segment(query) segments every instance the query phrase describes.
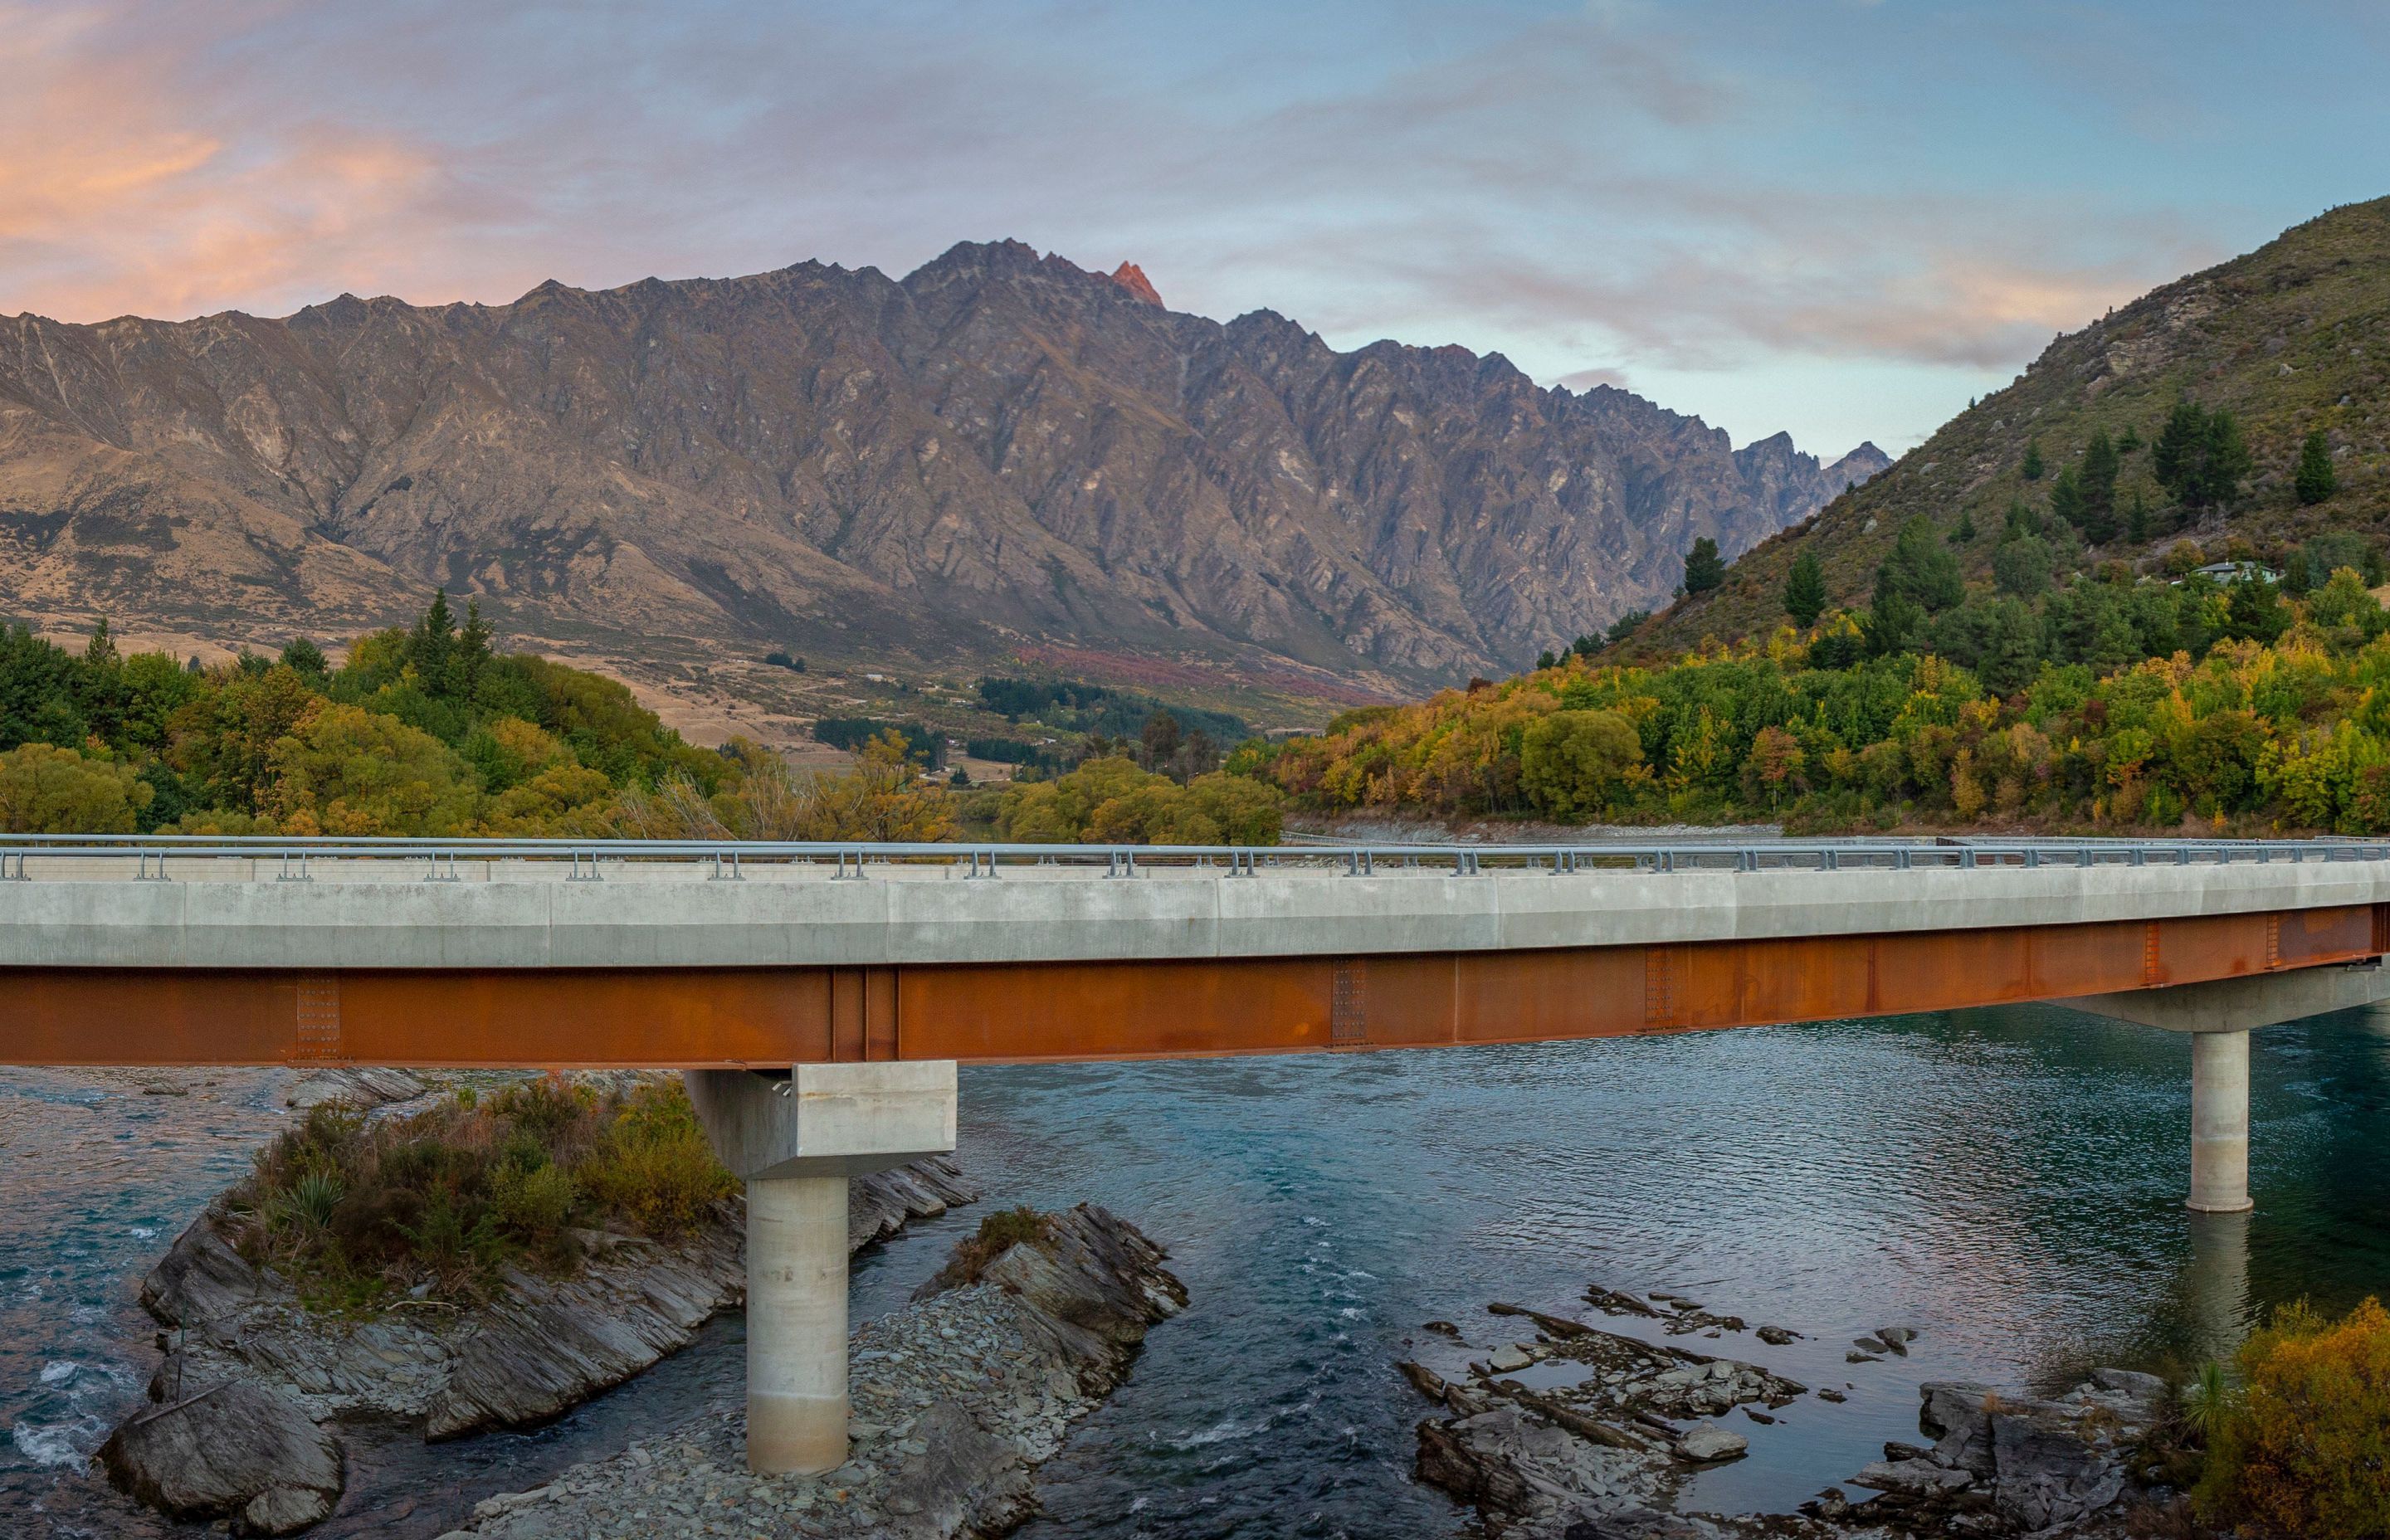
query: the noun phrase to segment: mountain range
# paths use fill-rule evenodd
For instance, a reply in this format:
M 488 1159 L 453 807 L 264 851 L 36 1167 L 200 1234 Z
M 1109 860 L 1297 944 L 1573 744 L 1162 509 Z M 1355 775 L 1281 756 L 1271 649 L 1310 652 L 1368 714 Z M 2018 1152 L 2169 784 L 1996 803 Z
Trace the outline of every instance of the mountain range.
M 1134 264 L 1104 275 L 1013 242 L 959 245 L 905 277 L 813 263 L 736 279 L 650 280 L 598 292 L 546 282 L 509 305 L 425 305 L 347 296 L 274 320 L 232 312 L 183 322 L 0 320 L 0 575 L 14 612 L 59 625 L 99 617 L 246 638 L 341 635 L 413 613 L 434 584 L 474 597 L 513 634 L 621 647 L 674 642 L 734 657 L 777 647 L 847 660 L 985 661 L 1051 644 L 1090 660 L 1146 658 L 1386 692 L 1514 666 L 1626 610 L 1666 601 L 1697 535 L 1734 555 L 1807 518 L 1889 462 L 1871 444 L 1826 465 L 1780 434 L 1736 450 L 1726 433 L 1618 389 L 1541 389 L 1501 355 L 1380 342 L 1348 353 L 1267 310 L 1225 323 L 1172 311 Z

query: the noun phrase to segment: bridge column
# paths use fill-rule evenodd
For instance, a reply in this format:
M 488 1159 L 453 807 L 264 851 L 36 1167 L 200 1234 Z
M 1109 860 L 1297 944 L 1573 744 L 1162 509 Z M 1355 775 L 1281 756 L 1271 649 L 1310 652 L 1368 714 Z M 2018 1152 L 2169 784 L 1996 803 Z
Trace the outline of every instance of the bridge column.
M 800 1065 L 783 1073 L 698 1070 L 686 1074 L 691 1099 L 719 1157 L 747 1184 L 748 1457 L 751 1470 L 762 1474 L 825 1472 L 844 1464 L 848 1454 L 848 1178 L 955 1149 L 957 1118 L 957 1065 L 949 1061 Z
M 2390 1000 L 2390 970 L 2377 962 L 2363 965 L 2314 967 L 2231 979 L 2076 998 L 2062 1003 L 2094 1013 L 2188 1033 L 2192 1039 L 2191 1174 L 2187 1207 L 2207 1213 L 2241 1213 L 2253 1207 L 2248 1186 L 2250 1060 L 2249 1033 L 2255 1028 Z
M 2190 1208 L 2204 1213 L 2241 1213 L 2254 1206 L 2248 1187 L 2250 1035 L 2248 1029 L 2192 1033 L 2192 1066 Z

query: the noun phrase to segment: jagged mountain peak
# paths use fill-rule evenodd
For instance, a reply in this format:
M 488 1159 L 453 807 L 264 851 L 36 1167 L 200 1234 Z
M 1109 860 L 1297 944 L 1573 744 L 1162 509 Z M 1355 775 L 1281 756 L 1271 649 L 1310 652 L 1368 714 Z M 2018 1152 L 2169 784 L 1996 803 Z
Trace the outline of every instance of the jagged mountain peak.
M 533 634 L 820 655 L 996 659 L 1055 641 L 1107 657 L 1181 660 L 1398 690 L 1510 665 L 1669 593 L 1696 535 L 1737 552 L 1813 510 L 1828 490 L 1811 456 L 1732 454 L 1724 434 L 1624 391 L 1542 392 L 1501 353 L 1386 341 L 1343 354 L 1288 316 L 1262 309 L 1226 324 L 1167 310 L 1134 262 L 1104 273 L 1009 240 L 959 243 L 902 277 L 811 262 L 740 278 L 650 278 L 597 292 L 546 280 L 509 305 L 420 307 L 345 294 L 280 321 L 141 323 L 132 331 L 34 321 L 0 334 L 0 574 L 30 610 L 341 634 L 406 613 L 433 582 Z

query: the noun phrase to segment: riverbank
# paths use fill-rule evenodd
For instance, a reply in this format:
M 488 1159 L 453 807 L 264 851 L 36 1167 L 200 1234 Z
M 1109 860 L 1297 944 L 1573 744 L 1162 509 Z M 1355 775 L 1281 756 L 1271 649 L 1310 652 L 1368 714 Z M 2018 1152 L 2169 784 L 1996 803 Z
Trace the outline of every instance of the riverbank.
M 324 1277 L 355 1277 L 334 1227 L 334 1203 L 394 1201 L 322 1168 L 324 1140 L 338 1137 L 347 1156 L 390 1168 L 456 1168 L 472 1143 L 522 1145 L 529 1121 L 619 1114 L 623 1126 L 652 1128 L 672 1112 L 657 1097 L 675 1087 L 661 1082 L 596 1088 L 500 1087 L 491 1104 L 512 1111 L 472 1117 L 473 1086 L 423 1113 L 412 1096 L 386 1107 L 379 1127 L 312 1116 L 263 1156 L 257 1174 L 214 1200 L 142 1281 L 139 1303 L 159 1324 L 161 1359 L 148 1382 L 151 1405 L 124 1419 L 97 1454 L 113 1482 L 146 1504 L 181 1521 L 229 1520 L 245 1533 L 290 1534 L 331 1516 L 346 1490 L 344 1428 L 405 1426 L 429 1443 L 547 1422 L 687 1346 L 713 1317 L 744 1303 L 743 1211 L 736 1197 L 711 1201 L 684 1222 L 650 1234 L 563 1226 L 543 1264 L 488 1250 L 495 1227 L 455 1218 L 443 1185 L 418 1229 L 383 1220 L 407 1236 L 427 1237 L 442 1215 L 459 1236 L 453 1258 L 400 1296 L 327 1305 Z M 951 1161 L 934 1159 L 854 1179 L 850 1189 L 850 1248 L 856 1251 L 980 1196 Z M 263 1252 L 276 1222 L 302 1230 L 309 1248 L 279 1269 Z M 351 1107 L 410 1090 L 395 1080 L 332 1088 Z M 275 1187 L 276 1165 L 296 1161 L 305 1169 L 292 1191 Z M 289 1094 L 292 1104 L 321 1105 L 323 1086 L 302 1084 Z M 289 1218 L 272 1212 L 315 1200 L 327 1212 Z M 481 1276 L 459 1270 L 477 1255 Z
M 1186 1306 L 1187 1290 L 1163 1264 L 1166 1254 L 1126 1221 L 1085 1204 L 1024 1225 L 1009 1213 L 963 1242 L 909 1304 L 862 1327 L 851 1343 L 854 1446 L 848 1464 L 824 1476 L 753 1477 L 744 1468 L 744 1408 L 719 1408 L 611 1459 L 575 1467 L 542 1488 L 483 1501 L 466 1534 L 495 1540 L 583 1540 L 739 1534 L 983 1540 L 1011 1533 L 1035 1511 L 1031 1473 L 1058 1452 L 1070 1427 L 1105 1401 L 1126 1374 L 1149 1328 Z

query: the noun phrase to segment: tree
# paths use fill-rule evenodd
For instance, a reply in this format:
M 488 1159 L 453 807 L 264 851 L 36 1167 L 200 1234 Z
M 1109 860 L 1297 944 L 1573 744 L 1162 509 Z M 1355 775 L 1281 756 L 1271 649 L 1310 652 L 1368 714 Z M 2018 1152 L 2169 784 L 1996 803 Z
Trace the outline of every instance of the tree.
M 415 670 L 420 687 L 431 695 L 445 694 L 449 674 L 449 663 L 456 648 L 456 626 L 443 587 L 435 591 L 435 595 L 409 635 L 406 650 L 406 664 Z
M 2105 544 L 2117 533 L 2115 486 L 2120 468 L 2120 456 L 2105 430 L 2095 431 L 2088 443 L 2078 473 L 2082 500 L 2081 525 L 2093 544 Z
M 260 789 L 259 808 L 289 833 L 348 835 L 446 835 L 465 832 L 476 810 L 472 773 L 441 740 L 392 717 L 317 698 L 268 753 L 268 778 Z
M 2037 437 L 2029 439 L 2024 454 L 2021 470 L 2024 479 L 2029 481 L 2037 481 L 2043 476 L 2046 468 Z
M 137 814 L 150 802 L 154 791 L 128 765 L 86 760 L 73 750 L 28 742 L 0 756 L 0 828 L 11 833 L 127 833 L 135 830 Z
M 2085 533 L 2088 538 L 2090 533 L 2086 526 L 2087 513 L 2083 491 L 2075 468 L 2071 466 L 2062 469 L 2052 481 L 2049 497 L 2050 512 L 2054 518 Z
M 2336 479 L 2327 435 L 2322 429 L 2310 431 L 2305 440 L 2294 477 L 2294 490 L 2300 504 L 2310 506 L 2321 503 L 2332 495 L 2336 489 Z
M 2210 413 L 2188 399 L 2177 404 L 2153 448 L 2152 469 L 2160 483 L 2187 509 L 2197 511 L 2228 505 L 2239 495 L 2241 486 L 2255 464 L 2234 414 L 2220 407 Z
M 1521 738 L 1521 788 L 1536 810 L 1561 822 L 1584 822 L 1610 810 L 1622 795 L 1650 779 L 1639 739 L 1632 722 L 1616 711 L 1557 711 L 1526 725 Z
M 1688 595 L 1698 595 L 1717 589 L 1724 582 L 1725 567 L 1715 540 L 1707 535 L 1695 538 L 1685 560 L 1683 586 Z
M 1972 543 L 1976 539 L 1978 532 L 1972 520 L 1971 511 L 1962 509 L 1958 524 L 1954 527 L 1949 538 L 1953 545 L 1965 545 Z
M 2254 468 L 2254 458 L 2236 418 L 2229 411 L 2219 407 L 2209 415 L 2200 490 L 2203 507 L 2222 507 L 2237 499 L 2242 482 Z
M 1828 596 L 1821 565 L 1813 550 L 1805 548 L 1792 563 L 1784 586 L 1783 602 L 1787 613 L 1796 625 L 1805 628 L 1814 625 L 1826 608 Z
M 2229 636 L 2270 644 L 2280 638 L 2292 623 L 2292 615 L 2272 584 L 2252 573 L 2232 584 L 2225 633 Z
M 2152 531 L 2150 514 L 2146 499 L 2141 492 L 2136 488 L 2127 509 L 2126 520 L 2126 533 L 2128 540 L 2137 545 L 2144 544 L 2151 538 Z
M 1551 649 L 1547 648 L 1539 654 L 1535 666 L 1537 671 L 1545 671 L 1552 669 L 1558 665 L 1559 658 Z
M 1613 621 L 1603 635 L 1607 645 L 1616 645 L 1634 634 L 1651 616 L 1649 610 L 1636 610 L 1625 612 Z
M 1782 791 L 1790 785 L 1794 785 L 1806 759 L 1796 738 L 1783 728 L 1773 725 L 1760 728 L 1754 738 L 1746 763 L 1747 773 L 1767 790 L 1771 812 L 1778 808 Z
M 295 639 L 286 646 L 280 656 L 280 661 L 302 674 L 321 678 L 328 671 L 328 660 L 320 648 L 308 638 L 302 636 Z
M 2191 490 L 2196 483 L 2200 460 L 2206 433 L 2206 414 L 2197 404 L 2186 398 L 2176 403 L 2152 448 L 2152 472 L 2160 485 L 2181 501 L 2189 502 Z
M 2005 516 L 2003 538 L 2012 538 L 2021 535 L 2039 536 L 2045 532 L 2045 521 L 2041 514 L 2021 499 L 2012 499 Z
M 2028 600 L 2049 589 L 2052 573 L 2052 555 L 2047 543 L 2035 535 L 2022 534 L 2004 541 L 1996 547 L 1991 563 L 1995 584 L 2001 593 Z
M 1918 606 L 1925 613 L 1936 612 L 1960 602 L 1964 593 L 1964 579 L 1957 557 L 1939 537 L 1930 519 L 1921 515 L 1906 523 L 1878 571 L 1875 592 L 1879 609 L 1888 597 L 1897 597 Z
M 1181 728 L 1176 717 L 1167 711 L 1158 709 L 1150 714 L 1141 730 L 1138 758 L 1144 767 L 1150 771 L 1166 773 L 1175 760 L 1181 743 Z

